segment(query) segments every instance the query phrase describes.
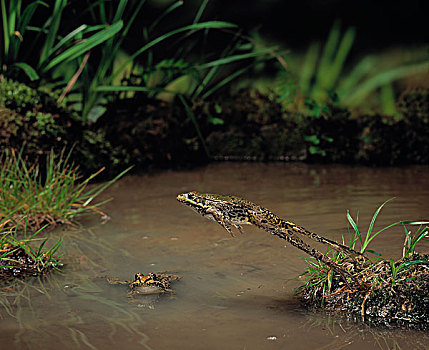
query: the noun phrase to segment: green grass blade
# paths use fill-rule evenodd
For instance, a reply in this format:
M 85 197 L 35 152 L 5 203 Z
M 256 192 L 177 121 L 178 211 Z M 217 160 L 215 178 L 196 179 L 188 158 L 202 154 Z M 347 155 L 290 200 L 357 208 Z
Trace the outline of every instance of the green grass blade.
M 120 0 L 119 4 L 118 5 L 116 10 L 115 15 L 112 22 L 114 23 L 120 20 L 122 17 L 128 2 L 128 0 Z
M 372 235 L 371 234 L 375 224 L 376 219 L 382 208 L 389 202 L 394 199 L 394 197 L 387 200 L 379 206 L 373 216 L 367 231 L 364 243 L 362 248 L 365 250 L 371 240 L 384 230 L 381 230 L 376 233 Z
M 396 80 L 427 71 L 429 68 L 429 62 L 424 62 L 395 68 L 379 73 L 371 78 L 356 86 L 354 88 L 351 93 L 343 98 L 342 103 L 349 106 L 355 106 L 360 103 L 361 103 L 363 99 L 369 95 L 370 93 L 384 85 L 392 83 Z
M 417 221 L 411 220 L 413 221 L 406 220 L 401 222 L 405 223 L 403 224 L 410 225 L 429 225 L 429 221 Z
M 181 1 L 178 1 L 169 6 L 165 11 L 163 11 L 161 15 L 152 21 L 151 25 L 149 26 L 148 31 L 149 32 L 153 31 L 153 30 L 162 20 L 164 18 L 170 13 L 176 9 L 177 8 L 183 5 L 183 0 L 179 0 Z
M 3 39 L 4 43 L 3 46 L 4 56 L 7 57 L 9 52 L 10 34 L 8 20 L 6 6 L 5 0 L 1 0 L 2 19 L 3 25 Z
M 121 37 L 124 38 L 126 37 L 131 26 L 134 22 L 136 17 L 140 12 L 141 9 L 145 2 L 145 0 L 141 0 L 140 2 L 139 0 L 137 7 L 133 9 L 133 12 L 129 19 L 128 17 L 127 23 L 124 29 L 121 34 Z M 122 42 L 122 41 L 123 40 L 119 41 Z
M 205 143 L 204 137 L 203 136 L 198 125 L 198 123 L 193 112 L 186 101 L 184 97 L 180 94 L 178 96 L 185 108 L 185 110 L 188 116 L 191 120 L 194 125 L 195 128 L 198 136 L 202 145 L 207 156 L 207 157 L 211 157 L 208 149 Z
M 399 221 L 394 223 L 393 223 L 381 229 L 375 233 L 374 233 L 371 235 L 367 235 L 366 239 L 364 243 L 365 251 L 366 249 L 366 248 L 371 241 L 381 233 L 392 227 L 399 225 L 401 225 L 405 222 L 403 221 Z
M 121 177 L 126 173 L 134 167 L 132 166 L 131 166 L 126 169 L 120 173 L 111 180 L 99 186 L 97 186 L 92 190 L 88 191 L 85 195 L 85 197 L 88 197 L 88 193 L 92 195 L 83 203 L 83 207 L 89 205 L 92 200 L 108 187 L 114 183 Z
M 36 254 L 37 257 L 40 256 L 41 253 L 44 246 L 48 240 L 48 238 L 45 238 L 39 246 L 39 247 Z
M 352 70 L 338 85 L 337 91 L 341 100 L 349 95 L 359 83 L 361 81 L 373 70 L 375 63 L 375 58 L 372 56 L 365 56 Z
M 264 55 L 273 52 L 272 48 L 268 49 L 266 49 L 255 52 L 250 52 L 250 53 L 234 55 L 227 57 L 222 58 L 209 62 L 208 62 L 195 66 L 196 69 L 202 69 L 219 66 L 246 59 Z
M 252 64 L 246 67 L 239 70 L 228 76 L 219 82 L 205 93 L 202 95 L 202 99 L 204 100 L 208 98 L 209 96 L 222 87 L 228 84 L 233 80 L 244 73 L 248 70 L 254 65 Z
M 203 0 L 198 10 L 194 19 L 193 23 L 197 23 L 199 22 L 204 11 L 207 5 L 209 0 Z
M 329 74 L 326 75 L 325 86 L 323 87 L 329 91 L 332 91 L 336 82 L 337 82 L 340 75 L 343 69 L 346 60 L 348 56 L 353 45 L 354 40 L 355 36 L 355 28 L 348 28 L 344 34 L 340 43 L 334 59 L 329 69 Z
M 19 0 L 17 1 L 11 1 L 9 4 L 9 16 L 8 21 L 9 28 L 9 32 L 12 36 L 12 34 L 16 29 L 16 23 L 17 13 L 19 10 L 21 1 Z
M 42 51 L 40 57 L 40 61 L 42 62 L 47 60 L 54 44 L 58 31 L 62 16 L 62 12 L 67 4 L 67 0 L 56 0 L 54 6 L 53 12 L 50 18 L 49 28 L 47 36 L 43 46 Z
M 89 27 L 85 24 L 83 24 L 68 34 L 55 45 L 50 51 L 48 57 L 49 57 L 54 53 L 61 48 L 67 43 L 74 38 L 74 37 L 82 32 L 88 28 Z
M 429 261 L 427 260 L 415 260 L 411 261 L 405 262 L 401 264 L 398 266 L 397 271 L 399 271 L 411 266 L 416 265 L 429 265 Z
M 29 4 L 24 10 L 22 14 L 21 18 L 19 22 L 19 27 L 17 28 L 23 37 L 28 25 L 28 24 L 32 18 L 36 9 L 40 5 L 47 7 L 50 7 L 47 3 L 40 0 L 36 1 L 34 1 Z
M 204 29 L 215 28 L 219 29 L 222 28 L 233 28 L 237 26 L 226 22 L 218 21 L 210 21 L 208 22 L 203 22 L 185 26 L 171 31 L 162 35 L 155 39 L 151 41 L 139 49 L 133 54 L 123 62 L 123 63 L 108 80 L 107 83 L 111 83 L 115 79 L 117 75 L 121 73 L 125 67 L 137 57 L 159 43 L 177 34 L 188 31 Z
M 356 223 L 350 214 L 349 210 L 347 210 L 347 212 L 346 216 L 350 224 L 354 230 L 358 238 L 362 246 L 363 243 L 361 234 Z
M 96 46 L 104 42 L 119 32 L 123 25 L 123 21 L 119 21 L 110 26 L 109 26 L 93 35 L 89 38 L 77 44 L 66 50 L 62 53 L 50 60 L 42 70 L 46 72 L 61 63 L 67 62 L 76 58 L 84 54 L 91 49 Z
M 151 92 L 156 93 L 165 92 L 169 93 L 176 94 L 176 92 L 166 89 L 160 88 L 156 88 L 144 86 L 121 86 L 101 85 L 103 86 L 98 86 L 95 90 L 95 91 L 102 92 L 125 92 L 129 91 L 142 92 Z
M 320 60 L 319 65 L 316 76 L 316 81 L 319 86 L 323 88 L 327 85 L 325 82 L 326 79 L 329 79 L 329 72 L 336 49 L 337 48 L 341 33 L 339 21 L 336 21 L 332 27 L 329 34 L 328 38 L 323 48 L 322 54 Z
M 56 253 L 61 246 L 62 244 L 62 238 L 60 238 L 46 253 L 50 256 L 51 256 Z
M 303 65 L 301 69 L 299 81 L 299 86 L 301 87 L 302 93 L 306 95 L 310 93 L 311 86 L 311 82 L 316 70 L 317 63 L 320 47 L 319 43 L 314 43 L 309 46 L 305 57 Z
M 12 64 L 12 67 L 15 67 L 22 70 L 32 82 L 39 79 L 39 75 L 37 73 L 34 68 L 33 68 L 28 64 L 24 62 L 16 62 Z

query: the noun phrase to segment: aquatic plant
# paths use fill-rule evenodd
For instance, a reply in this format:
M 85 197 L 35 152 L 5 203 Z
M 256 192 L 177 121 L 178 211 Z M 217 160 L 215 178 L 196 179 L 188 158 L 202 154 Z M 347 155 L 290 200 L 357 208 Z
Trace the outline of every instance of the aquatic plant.
M 63 265 L 59 260 L 60 256 L 55 255 L 62 243 L 62 238 L 58 239 L 50 248 L 45 248 L 48 238 L 37 238 L 47 225 L 40 228 L 35 232 L 30 235 L 27 231 L 27 218 L 23 218 L 21 225 L 16 225 L 7 229 L 3 228 L 9 224 L 9 220 L 1 221 L 0 226 L 3 230 L 0 234 L 0 280 L 4 281 L 8 279 L 18 277 L 37 276 L 45 273 L 54 268 L 58 268 Z M 18 229 L 18 226 L 23 228 L 23 236 Z M 34 244 L 38 241 L 40 242 L 38 246 L 34 248 Z
M 181 41 L 186 37 L 200 31 L 207 31 L 211 29 L 232 28 L 236 25 L 220 21 L 211 21 L 201 22 L 200 17 L 207 1 L 203 2 L 193 22 L 160 34 L 154 34 L 155 30 L 164 19 L 178 8 L 183 5 L 183 1 L 176 1 L 166 8 L 158 17 L 150 19 L 148 25 L 143 28 L 142 46 L 128 55 L 123 52 L 122 45 L 133 23 L 141 11 L 144 1 L 136 2 L 125 0 L 114 2 L 101 0 L 91 4 L 88 9 L 94 22 L 113 26 L 120 25 L 117 32 L 98 47 L 99 53 L 97 62 L 82 56 L 74 68 L 75 76 L 69 80 L 69 85 L 64 94 L 72 93 L 68 100 L 75 108 L 81 112 L 84 119 L 94 122 L 106 111 L 106 103 L 114 94 L 126 91 L 129 94 L 133 92 L 159 93 L 165 90 L 170 93 L 169 89 L 160 88 L 154 81 L 161 81 L 163 86 L 168 85 L 172 86 L 178 75 L 162 74 L 169 71 L 183 72 L 187 64 L 179 64 L 180 60 L 172 57 L 161 57 L 160 61 L 154 63 L 153 49 L 172 37 L 176 37 L 176 41 Z M 139 86 L 122 84 L 122 79 L 126 79 L 131 73 L 135 74 L 140 72 L 146 83 Z M 151 85 L 147 81 L 152 81 Z
M 78 169 L 69 162 L 71 151 L 67 155 L 64 151 L 57 156 L 51 151 L 46 160 L 46 165 L 44 169 L 36 162 L 29 164 L 21 155 L 13 150 L 3 152 L 0 162 L 1 169 L 0 176 L 0 219 L 12 226 L 22 227 L 24 222 L 30 231 L 35 231 L 46 225 L 52 227 L 62 223 L 71 223 L 76 216 L 88 213 L 97 213 L 106 216 L 99 207 L 105 202 L 94 203 L 95 198 L 104 190 L 126 173 L 129 169 L 122 172 L 110 181 L 89 187 L 89 182 L 105 169 L 101 169 L 84 180 L 79 174 Z
M 341 252 L 327 251 L 327 255 L 332 255 L 332 259 L 339 265 L 343 265 L 353 272 L 355 278 L 347 283 L 341 282 L 341 277 L 320 261 L 306 257 L 307 270 L 301 276 L 307 275 L 307 282 L 295 291 L 303 300 L 306 304 L 312 307 L 321 307 L 334 311 L 342 311 L 359 316 L 363 319 L 375 324 L 396 325 L 404 325 L 420 328 L 429 328 L 428 318 L 429 302 L 427 295 L 429 291 L 429 254 L 418 254 L 415 249 L 418 242 L 429 239 L 429 222 L 423 221 L 398 221 L 374 232 L 375 222 L 381 210 L 391 199 L 381 204 L 375 212 L 365 235 L 361 234 L 356 222 L 347 211 L 347 218 L 353 230 L 350 247 L 354 248 L 357 241 L 361 242 L 361 253 L 367 252 L 374 253 L 377 257 L 358 264 L 362 268 L 356 268 L 356 263 L 349 263 Z M 402 258 L 397 261 L 392 259 L 383 260 L 380 253 L 368 249 L 369 243 L 376 237 L 387 229 L 401 224 L 405 231 L 405 240 Z M 420 225 L 413 235 L 405 225 Z
M 427 61 L 421 60 L 393 67 L 380 69 L 378 60 L 372 55 L 365 56 L 347 72 L 344 70 L 355 39 L 355 30 L 352 26 L 342 32 L 340 22 L 335 21 L 323 46 L 318 41 L 310 44 L 298 74 L 295 76 L 294 72 L 283 68 L 279 71 L 277 79 L 277 91 L 279 95 L 279 100 L 286 108 L 294 102 L 301 111 L 312 113 L 311 106 L 315 104 L 322 107 L 337 102 L 341 107 L 354 108 L 361 106 L 370 96 L 375 98 L 380 112 L 392 115 L 396 114 L 395 104 L 392 83 L 400 79 L 421 73 L 427 70 L 429 66 Z
M 215 74 L 219 66 L 261 54 L 253 52 L 226 56 L 233 51 L 227 47 L 222 58 L 217 60 L 202 58 L 190 69 L 188 63 L 183 61 L 183 57 L 195 46 L 196 41 L 192 39 L 190 45 L 182 45 L 179 53 L 182 57 L 161 57 L 159 61 L 154 60 L 153 49 L 174 36 L 177 43 L 200 31 L 205 31 L 205 39 L 210 29 L 235 28 L 233 24 L 220 21 L 200 21 L 208 0 L 202 2 L 191 24 L 181 26 L 161 34 L 155 33 L 162 21 L 183 5 L 183 1 L 175 1 L 164 10 L 159 16 L 149 19 L 148 25 L 143 28 L 142 46 L 127 56 L 123 50 L 123 44 L 134 22 L 140 14 L 145 1 L 134 2 L 126 0 L 115 2 L 102 0 L 95 2 L 87 2 L 88 6 L 76 17 L 77 27 L 68 29 L 62 26 L 64 13 L 75 10 L 73 5 L 64 0 L 57 0 L 52 3 L 37 1 L 27 5 L 21 0 L 9 3 L 1 0 L 2 16 L 3 45 L 0 57 L 0 72 L 2 76 L 17 78 L 21 80 L 29 79 L 45 86 L 50 90 L 62 90 L 57 102 L 65 101 L 81 114 L 85 120 L 96 121 L 105 111 L 105 105 L 112 93 L 124 91 L 120 80 L 133 72 L 142 72 L 144 86 L 126 87 L 127 91 L 143 91 L 147 93 L 167 91 L 167 95 L 176 92 L 181 82 L 190 81 L 191 71 L 208 70 L 208 74 L 202 76 L 200 84 L 191 88 L 195 94 L 201 94 Z M 35 15 L 40 12 L 40 7 L 48 7 L 46 20 L 40 27 L 33 25 Z M 217 85 L 224 85 L 233 79 L 230 75 Z M 78 24 L 89 19 L 94 25 Z M 36 45 L 40 47 L 39 54 L 34 55 Z M 237 77 L 237 71 L 232 76 Z M 160 89 L 159 82 L 164 87 Z M 211 92 L 215 91 L 211 85 Z M 171 75 L 171 71 L 177 72 Z
M 3 28 L 3 45 L 0 57 L 0 71 L 2 75 L 11 76 L 19 76 L 18 72 L 23 72 L 31 80 L 38 80 L 42 78 L 51 80 L 51 73 L 62 64 L 75 60 L 83 56 L 93 48 L 109 39 L 117 33 L 123 25 L 120 21 L 111 25 L 106 24 L 90 26 L 83 24 L 78 26 L 63 36 L 59 31 L 64 9 L 68 5 L 66 0 L 56 0 L 49 6 L 47 2 L 35 1 L 27 4 L 21 0 L 8 2 L 1 0 L 1 4 Z M 43 25 L 39 27 L 32 25 L 32 20 L 40 5 L 51 9 Z M 42 49 L 33 50 L 37 46 Z
M 186 25 L 154 37 L 157 28 L 164 18 L 174 13 L 184 3 L 180 1 L 174 2 L 159 16 L 143 29 L 145 45 L 129 56 L 123 57 L 119 67 L 105 71 L 110 73 L 95 86 L 94 77 L 89 78 L 94 87 L 94 92 L 100 96 L 108 96 L 117 95 L 119 104 L 122 98 L 132 98 L 140 100 L 142 96 L 170 102 L 176 98 L 183 106 L 184 112 L 194 126 L 196 135 L 208 157 L 209 153 L 202 134 L 200 125 L 192 110 L 193 104 L 199 99 L 206 99 L 245 73 L 259 61 L 273 57 L 273 48 L 257 48 L 256 44 L 246 37 L 230 30 L 236 28 L 234 24 L 218 21 L 201 22 L 201 17 L 209 0 L 203 0 L 194 17 L 192 24 Z M 213 40 L 213 29 L 220 29 L 225 37 L 226 44 L 222 50 L 212 49 L 207 43 Z M 172 36 L 177 40 L 168 46 L 164 46 L 163 55 L 155 54 L 154 50 L 166 42 L 171 42 Z M 208 115 L 208 122 L 215 125 L 223 123 L 222 119 Z M 231 68 L 234 64 L 238 65 L 233 73 L 228 72 L 225 67 Z M 102 113 L 88 116 L 90 120 L 95 121 Z M 108 56 L 112 67 L 114 62 L 110 49 Z M 196 59 L 195 48 L 201 46 Z M 106 109 L 102 107 L 101 112 Z

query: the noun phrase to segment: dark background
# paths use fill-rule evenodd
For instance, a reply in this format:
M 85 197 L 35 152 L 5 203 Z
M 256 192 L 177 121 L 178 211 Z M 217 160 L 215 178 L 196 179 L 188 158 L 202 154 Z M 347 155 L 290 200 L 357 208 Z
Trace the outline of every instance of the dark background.
M 427 42 L 429 29 L 429 1 L 425 0 L 389 1 L 365 0 L 354 1 L 350 0 L 299 0 L 295 1 L 279 0 L 252 1 L 240 0 L 213 0 L 208 3 L 206 18 L 215 18 L 230 21 L 237 24 L 246 30 L 250 30 L 259 25 L 262 33 L 276 40 L 284 42 L 287 46 L 295 48 L 306 48 L 307 44 L 314 40 L 325 40 L 328 33 L 335 19 L 340 19 L 343 27 L 355 26 L 357 30 L 355 46 L 371 49 L 400 44 L 406 44 Z M 185 2 L 185 9 L 193 4 Z
M 325 42 L 333 23 L 340 19 L 342 31 L 351 26 L 356 27 L 356 36 L 351 55 L 368 53 L 395 46 L 423 45 L 429 43 L 429 0 L 362 0 L 358 1 L 345 0 L 210 0 L 200 21 L 219 20 L 236 23 L 240 31 L 246 35 L 256 28 L 263 38 L 294 50 L 307 50 L 309 42 L 318 41 Z M 177 0 L 147 0 L 125 41 L 125 46 L 131 53 L 141 46 L 143 41 L 143 27 L 149 24 L 172 3 Z M 183 5 L 164 18 L 153 34 L 155 37 L 183 25 L 191 24 L 203 0 L 184 0 Z M 83 17 L 82 23 L 92 23 L 87 10 L 91 1 L 73 1 L 62 24 L 73 29 L 76 24 L 76 17 Z M 212 38 L 209 44 L 216 45 Z

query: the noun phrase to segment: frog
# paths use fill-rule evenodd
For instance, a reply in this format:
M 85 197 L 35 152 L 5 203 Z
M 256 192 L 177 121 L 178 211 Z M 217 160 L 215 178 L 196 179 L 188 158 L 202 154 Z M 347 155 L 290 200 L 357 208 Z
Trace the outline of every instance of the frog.
M 135 295 L 158 295 L 166 293 L 170 293 L 173 294 L 174 292 L 171 288 L 171 282 L 179 280 L 181 276 L 166 272 L 158 272 L 156 273 L 150 272 L 146 274 L 140 272 L 135 274 L 134 280 L 130 281 L 121 281 L 116 277 L 107 277 L 108 283 L 115 285 L 127 285 L 130 289 L 127 296 L 131 301 L 135 301 Z
M 177 195 L 176 199 L 201 215 L 218 223 L 234 238 L 232 227 L 236 228 L 241 233 L 243 234 L 242 225 L 252 224 L 259 228 L 279 237 L 285 240 L 295 247 L 322 262 L 340 274 L 345 281 L 347 276 L 353 278 L 352 273 L 344 266 L 351 266 L 345 264 L 341 266 L 326 255 L 322 253 L 302 240 L 299 236 L 305 236 L 313 240 L 326 245 L 352 259 L 353 270 L 365 263 L 367 259 L 363 254 L 351 248 L 319 235 L 304 228 L 290 221 L 281 218 L 269 210 L 248 200 L 232 195 L 223 195 L 211 193 L 204 193 L 196 191 L 182 193 Z

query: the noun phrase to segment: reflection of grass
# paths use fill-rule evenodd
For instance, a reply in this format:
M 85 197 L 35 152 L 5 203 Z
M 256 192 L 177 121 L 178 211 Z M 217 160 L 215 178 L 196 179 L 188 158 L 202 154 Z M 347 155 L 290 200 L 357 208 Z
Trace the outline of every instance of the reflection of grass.
M 60 223 L 71 223 L 76 216 L 90 212 L 106 215 L 98 208 L 103 203 L 92 204 L 97 196 L 126 172 L 126 170 L 110 181 L 89 188 L 88 184 L 100 171 L 82 181 L 75 168 L 69 162 L 69 155 L 62 153 L 57 156 L 51 152 L 47 157 L 45 169 L 41 169 L 38 163 L 30 164 L 18 154 L 13 151 L 4 151 L 0 159 L 0 228 L 4 228 L 0 235 L 0 278 L 20 277 L 41 274 L 53 267 L 61 266 L 55 254 L 63 242 L 60 238 L 51 248 L 46 248 L 47 239 L 39 239 L 41 230 L 48 226 L 52 227 Z M 40 244 L 36 247 L 31 243 L 38 240 Z
M 341 277 L 320 261 L 313 259 L 305 259 L 308 265 L 305 274 L 308 278 L 304 286 L 299 287 L 297 291 L 309 305 L 315 306 L 320 305 L 333 310 L 342 310 L 359 316 L 363 319 L 367 318 L 376 323 L 382 322 L 387 324 L 404 323 L 419 327 L 428 327 L 429 301 L 426 296 L 429 291 L 429 255 L 418 254 L 415 249 L 418 242 L 424 240 L 428 240 L 429 229 L 426 222 L 403 221 L 395 222 L 375 232 L 374 228 L 376 220 L 386 201 L 376 211 L 369 225 L 366 235 L 362 235 L 355 220 L 347 212 L 347 217 L 354 231 L 350 245 L 353 249 L 358 239 L 361 245 L 361 252 L 371 252 L 380 256 L 381 254 L 368 249 L 369 243 L 380 234 L 393 226 L 401 225 L 405 228 L 406 237 L 403 249 L 403 257 L 396 262 L 392 259 L 386 261 L 378 257 L 374 260 L 350 263 L 345 256 L 338 252 L 332 252 L 332 259 L 338 264 L 343 266 L 355 277 L 346 285 L 341 281 Z M 404 225 L 420 225 L 416 232 L 412 235 Z
M 0 176 L 0 220 L 17 225 L 25 222 L 30 231 L 36 231 L 45 225 L 54 226 L 60 223 L 70 223 L 76 216 L 86 213 L 97 213 L 101 215 L 106 215 L 98 208 L 102 203 L 93 204 L 96 197 L 125 173 L 128 169 L 121 173 L 110 181 L 88 188 L 89 182 L 95 178 L 103 169 L 92 175 L 86 179 L 82 180 L 78 173 L 77 168 L 72 166 L 69 162 L 69 155 L 62 153 L 57 156 L 51 152 L 46 161 L 46 169 L 42 170 L 38 163 L 30 164 L 18 154 L 12 152 L 4 152 L 0 160 L 1 171 Z
M 372 328 L 367 325 L 361 323 L 357 325 L 349 320 L 340 319 L 337 317 L 332 317 L 329 314 L 322 317 L 318 314 L 310 313 L 306 315 L 307 322 L 304 324 L 306 333 L 313 329 L 325 329 L 332 336 L 332 341 L 325 345 L 317 349 L 322 350 L 337 350 L 344 349 L 346 344 L 360 344 L 360 348 L 366 348 L 370 347 L 375 349 L 384 350 L 401 350 L 400 343 L 407 344 L 407 348 L 420 348 L 421 342 L 421 338 L 410 339 L 408 331 L 400 332 L 394 330 L 390 331 L 385 329 L 381 330 Z
M 146 345 L 148 338 L 141 328 L 145 324 L 138 309 L 134 306 L 127 305 L 126 291 L 120 301 L 102 295 L 106 288 L 110 288 L 104 277 L 99 274 L 111 265 L 112 256 L 119 253 L 120 248 L 110 246 L 104 239 L 100 239 L 90 230 L 81 229 L 64 232 L 63 238 L 64 244 L 62 248 L 70 258 L 67 262 L 67 270 L 62 273 L 49 275 L 25 281 L 17 280 L 7 287 L 0 289 L 0 318 L 11 317 L 15 318 L 21 328 L 16 337 L 19 343 L 30 348 L 40 348 L 40 334 L 44 334 L 43 338 L 50 342 L 54 341 L 68 346 L 85 347 L 93 349 L 102 348 L 97 342 L 99 338 L 96 334 L 101 327 L 107 328 L 110 339 L 103 342 L 103 347 L 107 342 L 115 343 L 114 333 L 128 333 L 144 349 L 150 348 Z

